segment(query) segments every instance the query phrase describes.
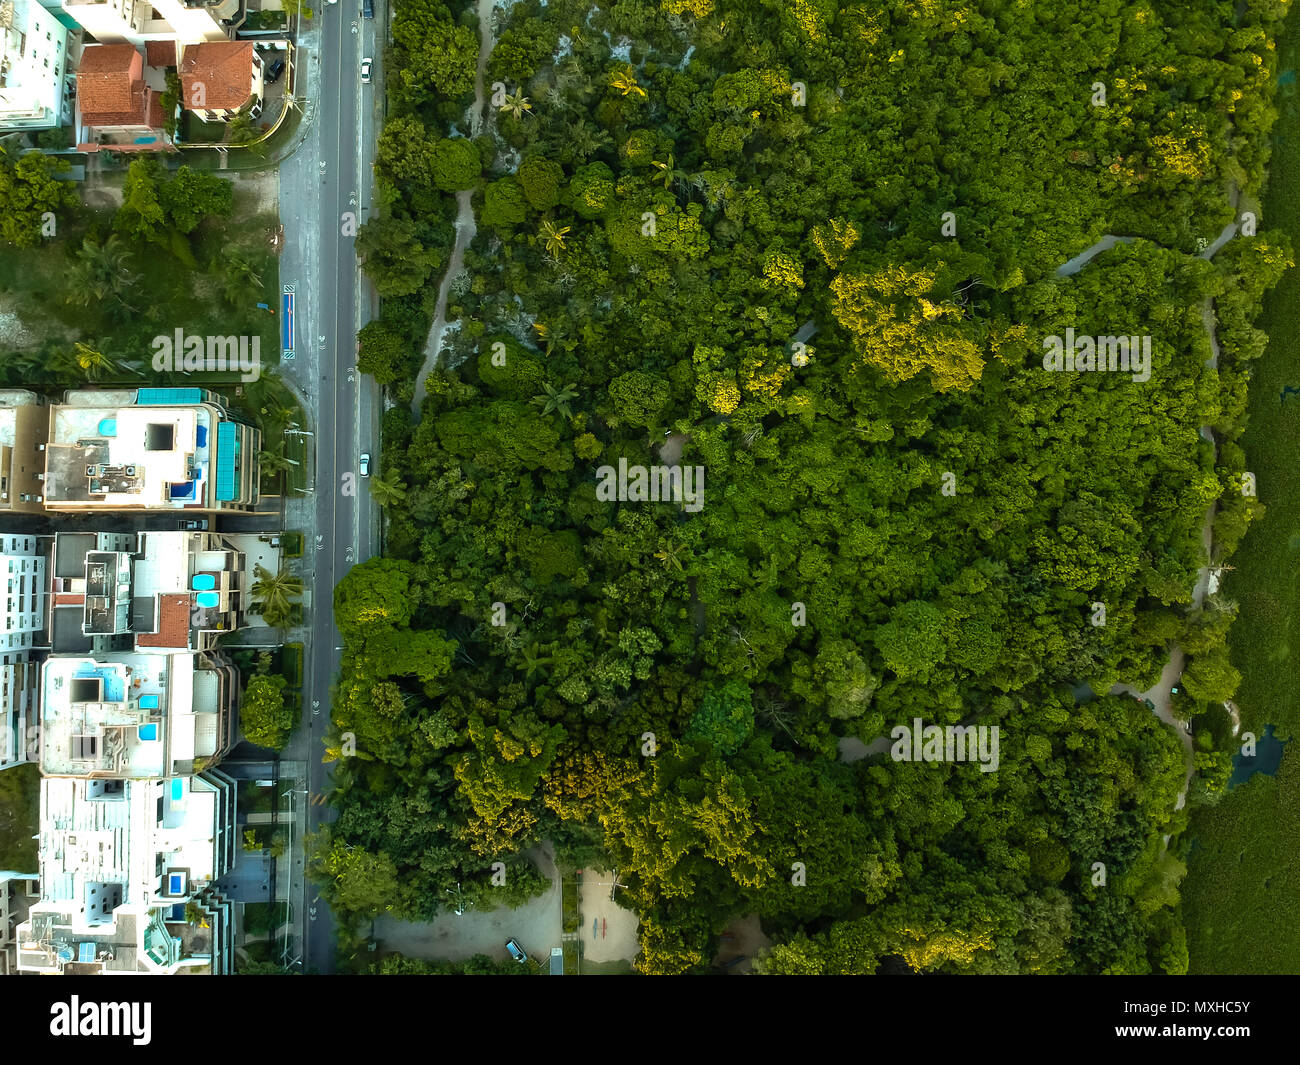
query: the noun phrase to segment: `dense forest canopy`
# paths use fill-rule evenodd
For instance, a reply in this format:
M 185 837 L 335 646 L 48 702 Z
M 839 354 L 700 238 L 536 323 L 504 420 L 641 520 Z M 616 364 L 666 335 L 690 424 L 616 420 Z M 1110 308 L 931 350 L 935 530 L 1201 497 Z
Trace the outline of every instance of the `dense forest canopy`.
M 473 118 L 474 12 L 431 0 L 397 0 L 389 115 L 376 166 L 384 212 L 357 240 L 385 309 L 362 335 L 362 367 L 391 388 L 381 469 L 398 490 L 387 503 L 387 557 L 354 568 L 335 594 L 347 650 L 333 720 L 358 751 L 338 764 L 340 819 L 316 845 L 332 903 L 347 913 L 432 917 L 458 882 L 484 907 L 524 897 L 539 882 L 520 852 L 549 838 L 563 861 L 617 867 L 641 922 L 642 972 L 679 973 L 706 965 L 729 919 L 756 912 L 778 943 L 761 963 L 768 973 L 872 972 L 887 957 L 921 971 L 1182 973 L 1188 964 L 1176 886 L 1185 869 L 1161 837 L 1182 830 L 1183 753 L 1172 730 L 1113 684 L 1150 688 L 1175 644 L 1191 661 L 1180 713 L 1198 732 L 1194 802 L 1224 786 L 1228 736 L 1206 724 L 1238 680 L 1223 651 L 1232 606 L 1194 593 L 1209 510 L 1216 562 L 1226 558 L 1257 511 L 1239 446 L 1248 378 L 1266 339 L 1252 324 L 1262 294 L 1292 262 L 1288 242 L 1259 219 L 1208 256 L 1198 253 L 1257 206 L 1266 170 L 1280 2 L 688 0 L 519 1 L 497 18 L 483 128 Z M 836 757 L 841 737 L 870 742 L 916 720 L 1000 728 L 1000 767 Z M 702 509 L 601 498 L 598 467 L 657 463 L 674 446 L 706 475 Z M 472 188 L 477 230 L 448 302 L 449 329 L 418 420 L 407 409 L 452 240 L 456 191 Z M 1044 337 L 1078 334 L 1149 338 L 1150 375 L 1044 370 Z M 1128 237 L 1066 277 L 1058 269 L 1106 234 Z M 509 899 L 489 882 L 495 861 L 508 865 Z

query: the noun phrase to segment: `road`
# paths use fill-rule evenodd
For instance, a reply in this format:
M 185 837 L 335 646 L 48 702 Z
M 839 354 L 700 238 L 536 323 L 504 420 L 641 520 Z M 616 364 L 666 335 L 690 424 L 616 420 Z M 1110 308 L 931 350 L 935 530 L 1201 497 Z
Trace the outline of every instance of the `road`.
M 377 312 L 376 298 L 357 268 L 352 235 L 343 235 L 348 214 L 362 224 L 369 214 L 373 157 L 382 105 L 382 27 L 386 25 L 386 5 L 376 4 L 376 20 L 364 20 L 358 0 L 320 6 L 314 26 L 300 36 L 298 60 L 303 77 L 298 95 L 307 101 L 307 119 L 313 126 L 301 149 L 282 166 L 280 203 L 287 236 L 280 280 L 296 285 L 296 358 L 283 364 L 286 376 L 315 410 L 314 531 L 306 546 L 303 570 L 312 594 L 305 662 L 301 757 L 306 766 L 305 792 L 313 798 L 327 793 L 331 785 L 329 767 L 321 763 L 329 727 L 330 691 L 340 667 L 342 642 L 332 616 L 332 589 L 352 565 L 380 552 L 379 516 L 359 469 L 359 454 L 370 452 L 373 471 L 379 456 L 380 395 L 372 380 L 356 372 L 356 334 Z M 324 902 L 313 902 L 316 891 L 299 878 L 294 888 L 307 923 L 301 960 L 304 972 L 330 973 L 334 968 L 334 924 Z M 303 810 L 308 832 L 333 819 L 333 807 L 308 800 Z M 361 58 L 373 58 L 372 84 L 360 84 Z

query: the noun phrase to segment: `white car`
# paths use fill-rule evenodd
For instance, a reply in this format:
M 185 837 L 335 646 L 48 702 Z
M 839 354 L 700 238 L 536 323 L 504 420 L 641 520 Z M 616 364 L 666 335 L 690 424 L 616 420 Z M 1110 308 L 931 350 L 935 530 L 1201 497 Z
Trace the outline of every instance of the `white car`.
M 360 456 L 359 465 L 360 475 L 363 477 L 370 477 L 370 457 L 369 453 L 364 453 Z
M 362 84 L 369 84 L 371 80 L 372 58 L 368 57 L 362 59 L 361 68 L 361 74 L 360 79 Z

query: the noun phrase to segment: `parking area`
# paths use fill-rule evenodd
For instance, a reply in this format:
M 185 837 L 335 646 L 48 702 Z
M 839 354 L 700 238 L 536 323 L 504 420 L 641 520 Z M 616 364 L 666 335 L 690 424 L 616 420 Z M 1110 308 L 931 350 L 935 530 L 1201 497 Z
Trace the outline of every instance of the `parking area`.
M 552 884 L 547 892 L 516 909 L 502 908 L 490 911 L 469 911 L 460 916 L 450 913 L 442 914 L 432 922 L 418 923 L 403 922 L 382 916 L 376 919 L 374 935 L 381 951 L 398 951 L 409 957 L 425 960 L 463 960 L 477 954 L 484 954 L 500 961 L 508 960 L 505 941 L 514 937 L 534 961 L 543 966 L 548 965 L 551 949 L 562 943 L 562 903 L 559 877 L 549 856 L 539 850 L 531 855 L 544 875 L 549 875 Z

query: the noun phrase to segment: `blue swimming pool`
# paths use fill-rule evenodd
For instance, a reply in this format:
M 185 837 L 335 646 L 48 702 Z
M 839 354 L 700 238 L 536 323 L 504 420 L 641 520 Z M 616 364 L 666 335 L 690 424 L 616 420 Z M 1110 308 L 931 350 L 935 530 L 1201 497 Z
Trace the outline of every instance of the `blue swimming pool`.
M 145 741 L 155 741 L 157 738 L 157 725 L 154 723 L 149 723 L 138 726 L 138 735 L 140 740 Z

